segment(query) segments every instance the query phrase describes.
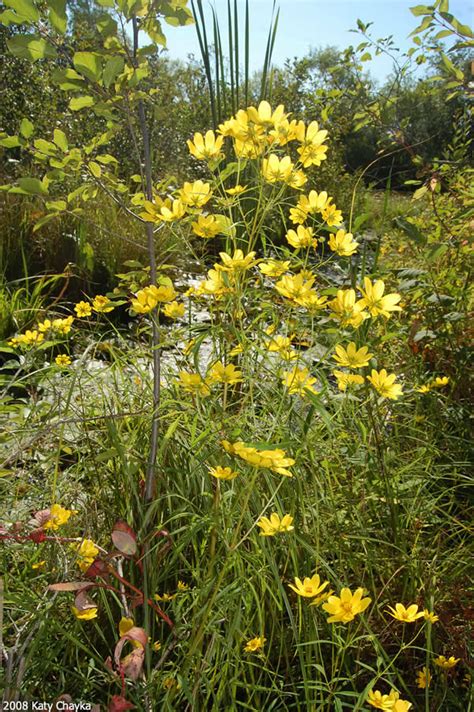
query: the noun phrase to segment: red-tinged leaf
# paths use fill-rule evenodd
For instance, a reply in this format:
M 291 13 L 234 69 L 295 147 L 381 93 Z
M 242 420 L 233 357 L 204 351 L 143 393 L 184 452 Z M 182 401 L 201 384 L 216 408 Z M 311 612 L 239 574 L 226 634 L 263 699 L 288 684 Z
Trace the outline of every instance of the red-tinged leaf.
M 109 702 L 108 712 L 125 712 L 135 708 L 135 706 L 129 702 L 123 697 L 119 695 L 114 695 L 111 699 L 110 704 Z
M 115 647 L 114 654 L 114 660 L 116 667 L 120 673 L 126 677 L 135 681 L 138 679 L 141 673 L 145 656 L 145 647 L 148 641 L 148 637 L 144 629 L 134 626 L 123 635 Z M 121 660 L 122 649 L 127 642 L 131 642 L 135 649 Z
M 48 508 L 34 513 L 33 517 L 30 523 L 32 526 L 40 528 L 44 526 L 50 517 L 50 509 Z
M 85 576 L 88 578 L 105 577 L 109 572 L 107 563 L 99 559 L 95 559 L 91 565 L 85 572 Z
M 124 658 L 120 661 L 120 667 L 125 677 L 135 682 L 141 675 L 145 657 L 145 652 L 143 648 L 136 648 Z
M 43 529 L 37 529 L 33 531 L 28 535 L 31 540 L 35 543 L 40 543 L 46 540 L 46 535 Z
M 85 581 L 74 581 L 70 582 L 62 582 L 48 585 L 48 590 L 60 592 L 66 592 L 79 591 L 83 589 L 88 589 L 94 585 L 89 582 Z
M 130 605 L 133 610 L 140 606 L 142 606 L 144 602 L 144 598 L 143 594 L 136 594 L 133 598 L 130 603 Z
M 136 534 L 127 523 L 119 519 L 115 524 L 111 536 L 112 540 L 116 548 L 123 554 L 127 556 L 134 556 L 137 551 Z

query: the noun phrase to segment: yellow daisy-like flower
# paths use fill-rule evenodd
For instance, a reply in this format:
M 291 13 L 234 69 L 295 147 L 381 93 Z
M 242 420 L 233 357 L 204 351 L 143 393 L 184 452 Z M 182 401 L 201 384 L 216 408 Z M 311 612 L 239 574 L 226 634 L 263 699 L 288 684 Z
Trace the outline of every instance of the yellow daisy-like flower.
M 369 347 L 365 346 L 358 349 L 355 342 L 350 342 L 347 346 L 347 348 L 341 345 L 336 345 L 335 350 L 337 354 L 332 357 L 338 364 L 340 366 L 356 369 L 368 366 L 369 361 L 373 354 L 369 352 Z
M 286 238 L 289 244 L 296 249 L 300 249 L 304 247 L 317 247 L 317 240 L 313 236 L 313 229 L 310 227 L 304 227 L 303 225 L 299 225 L 296 231 L 292 229 L 288 230 L 286 234 Z
M 72 325 L 74 321 L 74 316 L 70 316 L 63 319 L 59 318 L 58 319 L 54 319 L 51 325 L 52 329 L 63 335 L 67 335 L 71 330 Z
M 426 667 L 423 667 L 421 671 L 417 671 L 417 685 L 420 689 L 424 689 L 430 686 L 432 677 L 429 671 Z
M 234 187 L 225 189 L 226 193 L 232 196 L 234 195 L 238 195 L 244 192 L 247 188 L 247 186 L 243 186 L 239 184 Z
M 434 612 L 430 612 L 428 609 L 424 609 L 423 614 L 425 620 L 429 621 L 433 624 L 439 621 L 439 616 L 437 616 Z
M 272 513 L 269 518 L 264 516 L 258 520 L 257 524 L 262 530 L 260 533 L 261 536 L 273 536 L 278 533 L 291 531 L 295 528 L 292 526 L 293 518 L 290 514 L 285 514 L 282 518 L 276 513 Z
M 108 297 L 103 295 L 98 295 L 93 299 L 92 306 L 93 310 L 99 313 L 108 313 L 114 310 L 114 305 Z
M 98 607 L 92 607 L 81 610 L 74 606 L 72 606 L 72 610 L 75 617 L 79 620 L 91 620 L 97 617 L 98 611 Z
M 329 306 L 335 318 L 339 320 L 342 326 L 351 326 L 357 329 L 361 324 L 370 315 L 364 310 L 364 306 L 361 300 L 356 301 L 356 295 L 355 290 L 351 289 L 345 290 L 338 290 L 336 298 L 329 302 Z
M 399 700 L 396 700 L 393 708 L 393 712 L 409 712 L 412 706 L 412 704 L 408 701 L 401 699 L 397 699 Z
M 217 269 L 225 271 L 233 271 L 246 270 L 255 264 L 254 259 L 256 253 L 253 251 L 244 256 L 243 250 L 237 249 L 232 256 L 224 252 L 219 253 L 223 265 L 214 265 Z
M 58 504 L 53 504 L 50 509 L 49 517 L 44 526 L 45 529 L 49 529 L 56 530 L 61 526 L 67 523 L 69 519 L 72 515 L 76 513 L 74 510 L 69 510 L 64 508 Z
M 180 580 L 178 580 L 177 586 L 177 590 L 183 592 L 189 590 L 189 585 L 186 583 Z
M 394 696 L 392 691 L 388 694 L 383 694 L 377 690 L 369 690 L 367 698 L 367 703 L 373 707 L 377 709 L 383 710 L 387 712 L 393 710 L 396 700 Z M 397 697 L 398 699 L 398 693 L 396 693 Z
M 181 200 L 168 198 L 164 200 L 156 196 L 155 202 L 145 201 L 144 204 L 145 211 L 139 214 L 144 221 L 156 223 L 161 222 L 172 222 L 178 220 L 184 216 L 186 212 L 186 206 Z
M 189 373 L 184 371 L 180 371 L 178 384 L 186 391 L 196 395 L 199 395 L 205 397 L 210 395 L 210 390 L 209 386 L 199 373 Z
M 172 301 L 164 306 L 163 311 L 164 315 L 171 319 L 175 319 L 182 318 L 185 313 L 185 305 L 176 301 Z
M 194 233 L 200 237 L 207 239 L 212 238 L 219 234 L 230 233 L 232 226 L 230 219 L 227 216 L 219 214 L 211 214 L 209 215 L 199 215 L 196 221 L 191 224 Z
M 31 567 L 33 570 L 37 570 L 43 568 L 46 564 L 46 560 L 41 560 L 37 562 L 32 564 Z
M 292 349 L 291 339 L 280 335 L 276 335 L 270 339 L 266 345 L 266 349 L 271 352 L 279 353 L 279 356 L 285 360 L 292 360 L 296 359 L 298 355 L 297 352 Z
M 282 122 L 285 121 L 288 115 L 285 114 L 284 105 L 280 104 L 273 112 L 270 104 L 264 100 L 259 103 L 258 108 L 253 107 L 248 107 L 247 111 L 248 119 L 254 123 L 265 128 L 276 127 Z
M 18 336 L 17 339 L 20 345 L 31 346 L 40 344 L 44 339 L 44 334 L 35 329 L 33 330 L 26 330 L 25 333 Z
M 183 188 L 179 192 L 180 199 L 184 205 L 193 208 L 199 208 L 204 206 L 209 201 L 212 196 L 211 185 L 200 180 L 197 180 L 192 183 L 188 182 L 184 182 Z
M 286 372 L 281 380 L 283 384 L 288 390 L 289 394 L 297 394 L 303 397 L 305 397 L 307 390 L 314 394 L 318 394 L 318 391 L 314 387 L 314 385 L 318 380 L 310 374 L 309 369 L 305 367 L 301 368 L 296 366 L 290 372 Z
M 209 370 L 208 377 L 209 382 L 213 383 L 234 384 L 243 381 L 242 374 L 233 364 L 224 365 L 221 361 L 217 361 Z
M 370 598 L 363 598 L 364 588 L 357 588 L 353 595 L 349 588 L 343 588 L 339 596 L 330 595 L 327 601 L 322 607 L 329 615 L 328 622 L 340 622 L 347 623 L 353 620 L 355 616 L 363 612 L 368 607 L 371 602 Z
M 344 392 L 352 385 L 361 385 L 365 380 L 363 376 L 355 374 L 352 374 L 334 369 L 333 374 L 337 380 L 338 389 Z
M 132 299 L 131 302 L 131 306 L 134 312 L 138 314 L 145 314 L 151 312 L 160 303 L 165 303 L 172 302 L 176 299 L 177 294 L 172 284 L 167 284 L 158 286 L 150 285 L 138 291 Z
M 386 398 L 394 400 L 398 399 L 402 394 L 403 390 L 401 385 L 395 383 L 396 378 L 396 374 L 388 374 L 385 369 L 381 369 L 379 372 L 372 368 L 371 376 L 367 376 L 367 380 L 369 380 L 380 395 Z
M 255 637 L 247 642 L 244 646 L 244 651 L 249 653 L 253 653 L 260 652 L 263 648 L 266 641 L 266 637 Z
M 306 128 L 303 122 L 299 122 L 297 130 L 297 140 L 303 145 L 297 149 L 300 156 L 300 161 L 305 168 L 314 165 L 319 166 L 323 160 L 327 158 L 326 154 L 328 150 L 327 146 L 323 145 L 328 133 L 327 130 L 320 130 L 317 121 L 312 121 Z
M 259 270 L 267 277 L 279 277 L 286 272 L 287 272 L 290 266 L 290 261 L 280 261 L 272 259 L 268 259 L 267 261 L 261 262 L 258 266 Z
M 453 655 L 448 658 L 442 655 L 441 655 L 434 659 L 434 664 L 443 669 L 447 670 L 455 667 L 460 660 L 460 658 L 455 658 Z
M 271 154 L 268 158 L 263 159 L 262 164 L 262 174 L 265 180 L 270 183 L 285 182 L 291 178 L 294 167 L 290 156 L 285 156 L 281 159 L 275 154 Z
M 229 467 L 215 466 L 217 467 L 208 467 L 210 475 L 218 479 L 225 480 L 231 480 L 237 477 L 239 473 L 233 470 Z
M 92 312 L 92 308 L 89 303 L 84 301 L 79 301 L 74 307 L 77 317 L 82 318 L 91 316 Z
M 320 595 L 329 584 L 328 581 L 321 582 L 320 576 L 318 574 L 314 574 L 311 578 L 305 577 L 302 581 L 299 577 L 295 577 L 295 584 L 289 584 L 289 587 L 301 597 L 310 598 L 314 598 Z
M 364 308 L 367 308 L 373 318 L 380 315 L 389 318 L 391 313 L 397 311 L 401 311 L 401 307 L 397 305 L 401 298 L 400 294 L 395 293 L 388 294 L 384 296 L 385 286 L 383 280 L 376 280 L 373 284 L 368 277 L 364 277 L 364 288 L 359 288 L 363 296 L 361 301 Z
M 444 377 L 436 377 L 431 383 L 431 388 L 441 388 L 449 384 L 450 379 L 446 376 L 442 376 Z
M 276 448 L 272 450 L 258 450 L 252 447 L 246 446 L 243 442 L 239 441 L 232 443 L 225 440 L 221 443 L 228 453 L 239 457 L 254 467 L 267 468 L 283 476 L 291 477 L 294 475 L 287 468 L 295 464 L 295 460 L 287 456 L 284 450 Z
M 328 202 L 322 212 L 322 217 L 329 227 L 335 226 L 339 226 L 343 221 L 342 216 L 342 212 L 338 209 L 337 209 L 336 205 Z
M 394 609 L 392 606 L 388 606 L 389 610 L 387 612 L 395 619 L 402 622 L 407 623 L 414 623 L 417 619 L 425 617 L 423 611 L 418 611 L 418 605 L 414 604 L 409 605 L 407 609 L 402 603 L 396 603 Z
M 60 354 L 55 357 L 55 362 L 58 366 L 62 367 L 66 367 L 72 363 L 71 357 L 65 354 Z
M 331 234 L 328 242 L 330 249 L 338 254 L 338 255 L 348 257 L 353 255 L 358 250 L 359 243 L 353 239 L 353 233 L 346 233 L 344 229 L 340 229 L 335 234 Z
M 187 140 L 187 144 L 190 152 L 196 159 L 201 160 L 218 159 L 222 154 L 222 148 L 224 139 L 223 136 L 216 137 L 213 130 L 208 130 L 204 136 L 198 132 L 194 134 L 193 140 Z
M 82 571 L 86 571 L 91 566 L 100 551 L 91 539 L 83 539 L 80 544 L 74 544 L 70 545 L 77 551 L 77 564 Z
M 219 270 L 215 269 L 208 270 L 207 279 L 203 280 L 199 285 L 197 292 L 199 294 L 209 295 L 218 298 L 222 297 L 225 294 L 231 292 L 233 288 L 229 285 L 223 275 L 221 267 Z

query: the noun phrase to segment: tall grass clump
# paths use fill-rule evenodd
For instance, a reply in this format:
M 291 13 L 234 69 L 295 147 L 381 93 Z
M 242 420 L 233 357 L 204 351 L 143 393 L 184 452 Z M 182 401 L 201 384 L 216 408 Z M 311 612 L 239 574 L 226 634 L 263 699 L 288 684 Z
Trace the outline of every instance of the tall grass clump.
M 316 122 L 305 123 L 264 102 L 239 111 L 213 131 L 189 139 L 189 150 L 206 171 L 204 179 L 188 182 L 163 196 L 156 190 L 133 198 L 141 219 L 157 231 L 164 225 L 183 240 L 190 257 L 199 252 L 206 276 L 183 285 L 158 264 L 155 277 L 140 269 L 116 291 L 41 314 L 31 329 L 14 334 L 5 347 L 19 364 L 4 390 L 5 453 L 1 481 L 7 506 L 1 531 L 5 594 L 6 699 L 69 696 L 111 709 L 214 710 L 468 710 L 468 629 L 462 615 L 467 604 L 467 462 L 435 436 L 441 414 L 450 407 L 451 378 L 438 371 L 423 383 L 406 342 L 405 299 L 392 274 L 375 272 L 373 254 L 358 234 L 350 232 L 332 196 L 313 190 L 306 172 L 328 158 L 328 135 Z M 121 305 L 134 318 L 128 335 L 117 330 L 107 316 Z M 150 481 L 149 424 L 157 419 L 155 477 Z M 15 398 L 10 394 L 21 384 L 31 384 L 28 397 Z M 156 350 L 160 350 L 157 402 Z M 208 247 L 220 242 L 218 258 Z

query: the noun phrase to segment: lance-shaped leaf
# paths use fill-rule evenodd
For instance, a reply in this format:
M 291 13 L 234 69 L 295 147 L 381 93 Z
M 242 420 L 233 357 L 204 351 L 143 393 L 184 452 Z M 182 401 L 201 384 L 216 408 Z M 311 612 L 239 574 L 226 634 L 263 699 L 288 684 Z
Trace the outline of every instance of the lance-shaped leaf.
M 114 525 L 111 537 L 115 547 L 123 554 L 129 556 L 135 555 L 137 551 L 136 534 L 126 522 L 122 520 L 118 520 Z
M 95 584 L 85 581 L 72 581 L 70 582 L 61 582 L 49 585 L 47 590 L 58 592 L 68 592 L 79 591 L 84 590 L 93 586 Z
M 84 108 L 92 106 L 94 103 L 94 97 L 86 95 L 88 96 L 81 96 L 72 98 L 69 103 L 69 108 L 73 111 L 78 111 Z

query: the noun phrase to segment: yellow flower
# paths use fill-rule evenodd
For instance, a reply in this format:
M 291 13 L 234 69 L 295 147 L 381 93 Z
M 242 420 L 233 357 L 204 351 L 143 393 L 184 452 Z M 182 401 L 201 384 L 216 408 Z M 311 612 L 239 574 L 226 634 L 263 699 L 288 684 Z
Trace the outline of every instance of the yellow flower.
M 272 513 L 269 518 L 264 516 L 258 520 L 257 524 L 262 530 L 260 533 L 261 536 L 273 536 L 278 533 L 291 531 L 295 528 L 292 526 L 293 518 L 290 514 L 285 514 L 282 518 L 276 513 Z
M 335 226 L 339 226 L 342 222 L 342 211 L 338 210 L 335 204 L 330 204 L 329 200 L 322 212 L 322 217 L 329 227 Z
M 352 374 L 344 372 L 338 370 L 334 370 L 333 374 L 337 379 L 339 391 L 340 390 L 344 392 L 350 385 L 359 385 L 364 383 L 364 377 L 356 374 Z
M 226 193 L 232 196 L 234 195 L 238 195 L 244 192 L 247 188 L 247 186 L 243 186 L 239 184 L 235 186 L 236 187 L 225 189 Z
M 339 229 L 335 234 L 331 234 L 328 243 L 331 250 L 342 256 L 352 256 L 357 250 L 359 243 L 353 240 L 353 233 L 346 233 L 344 229 Z
M 82 318 L 91 316 L 92 312 L 91 305 L 87 302 L 81 301 L 74 305 L 74 309 L 77 315 L 77 317 Z
M 63 335 L 67 335 L 71 330 L 72 325 L 74 321 L 74 317 L 70 316 L 63 319 L 57 318 L 59 319 L 54 319 L 51 326 L 53 330 Z
M 182 189 L 179 192 L 180 197 L 183 204 L 192 208 L 200 208 L 208 202 L 212 195 L 210 184 L 205 183 L 201 180 L 197 180 L 192 183 L 185 182 Z
M 431 388 L 429 384 L 425 384 L 427 385 L 422 385 L 418 387 L 415 388 L 415 392 L 416 391 L 420 393 L 426 393 L 430 392 Z
M 247 642 L 244 647 L 245 652 L 253 653 L 258 652 L 262 650 L 266 641 L 266 637 L 255 637 Z
M 288 230 L 286 234 L 286 239 L 291 246 L 297 249 L 304 247 L 317 247 L 317 240 L 313 236 L 313 229 L 310 227 L 307 228 L 302 225 L 299 225 L 296 231 L 292 229 Z
M 275 352 L 279 354 L 282 359 L 286 360 L 293 360 L 297 358 L 297 353 L 291 347 L 291 340 L 289 337 L 285 337 L 277 335 L 272 337 L 266 345 L 267 350 L 271 352 Z
M 50 319 L 46 319 L 42 322 L 39 322 L 37 326 L 38 331 L 42 333 L 44 333 L 50 329 L 51 329 L 52 325 L 52 323 Z
M 254 264 L 255 252 L 250 252 L 246 255 L 244 255 L 243 251 L 237 248 L 232 256 L 224 252 L 219 253 L 223 265 L 215 265 L 219 270 L 228 271 L 246 270 Z
M 78 620 L 91 620 L 97 617 L 98 609 L 99 608 L 95 607 L 85 608 L 84 610 L 80 610 L 73 606 L 72 607 L 73 613 Z
M 275 289 L 283 296 L 301 306 L 302 302 L 312 293 L 312 288 L 314 281 L 314 276 L 307 277 L 302 271 L 294 276 L 288 275 L 283 276 L 282 279 L 275 284 Z
M 176 299 L 177 294 L 172 284 L 167 284 L 158 286 L 150 285 L 138 291 L 132 299 L 131 302 L 131 306 L 134 311 L 139 314 L 144 314 L 153 310 L 159 302 L 172 302 Z
M 261 101 L 258 108 L 252 107 L 247 107 L 247 113 L 248 119 L 258 125 L 260 125 L 266 128 L 278 126 L 282 121 L 286 120 L 287 114 L 284 113 L 284 105 L 280 104 L 273 112 L 270 104 L 266 101 Z
M 39 332 L 39 331 L 35 329 L 33 330 L 26 330 L 24 334 L 19 335 L 16 340 L 17 340 L 19 344 L 28 346 L 40 344 L 44 339 L 44 334 Z
M 386 369 L 382 369 L 378 372 L 373 368 L 370 376 L 367 376 L 367 380 L 369 380 L 380 395 L 386 398 L 394 400 L 398 399 L 402 394 L 402 386 L 398 384 L 395 384 L 396 374 L 387 374 Z
M 74 544 L 70 545 L 77 551 L 77 562 L 79 567 L 82 571 L 86 571 L 91 566 L 100 551 L 91 539 L 83 539 L 80 544 Z
M 220 360 L 211 367 L 208 374 L 208 378 L 211 383 L 221 383 L 234 384 L 242 381 L 242 372 L 237 369 L 233 364 L 224 365 Z
M 336 354 L 332 358 L 337 362 L 339 366 L 355 369 L 364 367 L 368 365 L 369 361 L 373 354 L 369 353 L 369 349 L 366 345 L 358 349 L 355 342 L 350 342 L 346 348 L 338 344 L 335 348 Z
M 111 312 L 114 308 L 114 306 L 110 299 L 106 296 L 101 295 L 97 295 L 93 300 L 92 305 L 93 310 L 99 313 L 106 313 Z
M 134 622 L 133 618 L 126 617 L 122 616 L 119 623 L 118 628 L 119 632 L 119 636 L 122 637 L 130 630 L 135 626 L 135 622 Z
M 283 476 L 292 477 L 293 475 L 287 468 L 296 463 L 294 459 L 287 457 L 286 453 L 283 449 L 263 450 L 258 450 L 255 448 L 246 446 L 243 442 L 239 441 L 232 443 L 225 440 L 221 442 L 225 450 L 231 454 L 236 455 L 253 466 L 257 467 L 267 468 Z
M 311 578 L 305 577 L 303 581 L 299 578 L 295 576 L 295 584 L 289 584 L 289 587 L 300 596 L 308 598 L 313 598 L 320 595 L 329 584 L 328 580 L 321 583 L 320 575 L 314 574 Z
M 193 232 L 200 237 L 207 239 L 212 238 L 219 234 L 227 233 L 231 230 L 232 224 L 229 218 L 220 214 L 213 215 L 199 215 L 196 222 L 192 222 Z
M 297 136 L 298 122 L 295 120 L 288 121 L 288 119 L 284 118 L 278 124 L 275 128 L 269 131 L 269 135 L 271 142 L 281 146 L 285 145 L 289 142 L 295 140 Z
M 368 277 L 364 277 L 364 289 L 360 288 L 363 297 L 361 301 L 364 307 L 367 308 L 372 316 L 375 317 L 381 315 L 389 319 L 391 312 L 401 311 L 401 307 L 397 305 L 401 298 L 400 294 L 393 293 L 383 296 L 385 289 L 385 283 L 381 280 L 376 280 L 373 284 Z
M 397 699 L 399 700 L 396 700 L 393 708 L 393 712 L 409 712 L 409 711 L 412 706 L 412 704 L 408 701 L 401 699 Z
M 172 677 L 168 677 L 163 680 L 162 685 L 164 689 L 169 690 L 176 688 L 176 690 L 180 690 L 181 686 L 177 681 L 177 680 Z
M 168 318 L 177 319 L 183 317 L 185 313 L 185 305 L 176 301 L 172 301 L 164 306 L 163 312 Z
M 238 472 L 234 471 L 229 467 L 215 466 L 217 467 L 208 467 L 210 474 L 214 477 L 218 479 L 227 480 L 231 480 L 238 476 Z
M 402 603 L 396 603 L 395 608 L 388 606 L 389 610 L 388 613 L 394 618 L 399 621 L 407 623 L 414 623 L 417 619 L 425 617 L 423 611 L 418 612 L 418 605 L 415 604 L 409 605 L 407 609 Z
M 364 592 L 364 588 L 359 588 L 352 594 L 349 588 L 343 588 L 340 593 L 340 597 L 333 595 L 329 597 L 327 602 L 322 605 L 323 609 L 331 615 L 327 620 L 329 622 L 341 622 L 346 623 L 352 621 L 356 615 L 360 614 L 368 607 L 371 602 L 371 598 L 362 598 Z
M 31 568 L 34 570 L 40 569 L 44 567 L 46 563 L 46 561 L 44 560 L 42 560 L 32 564 Z
M 279 277 L 286 272 L 287 272 L 290 266 L 290 261 L 280 261 L 272 259 L 269 259 L 265 262 L 261 262 L 258 266 L 259 270 L 267 277 Z
M 436 377 L 431 383 L 431 388 L 441 388 L 447 385 L 448 385 L 450 379 L 446 376 L 442 377 Z
M 21 342 L 18 337 L 12 337 L 7 343 L 8 346 L 15 348 L 19 346 Z
M 425 620 L 429 621 L 433 624 L 439 621 L 439 617 L 433 612 L 431 612 L 427 609 L 424 609 L 423 614 Z
M 368 704 L 377 709 L 388 711 L 392 711 L 394 707 L 398 693 L 396 693 L 396 699 L 392 691 L 388 694 L 383 694 L 377 690 L 370 690 L 368 693 L 367 700 Z
M 298 394 L 304 398 L 307 390 L 314 394 L 319 393 L 313 386 L 317 381 L 316 377 L 312 377 L 307 367 L 300 368 L 296 366 L 290 372 L 286 372 L 282 380 L 283 385 L 288 389 L 289 394 Z
M 189 585 L 184 582 L 180 580 L 178 580 L 177 586 L 177 590 L 180 591 L 184 591 L 182 592 L 189 590 Z
M 210 395 L 210 390 L 209 386 L 201 376 L 199 373 L 188 373 L 184 371 L 179 371 L 179 379 L 178 385 L 188 392 L 205 397 Z
M 208 270 L 207 279 L 200 282 L 198 289 L 198 294 L 205 294 L 219 297 L 228 292 L 232 291 L 232 289 L 225 281 L 222 271 L 215 269 Z
M 194 134 L 193 141 L 187 139 L 187 144 L 190 152 L 197 160 L 206 160 L 219 158 L 221 155 L 221 151 L 224 139 L 223 136 L 216 137 L 213 130 L 208 130 L 204 136 L 198 132 Z
M 456 666 L 460 659 L 450 655 L 449 659 L 442 655 L 441 655 L 434 659 L 434 663 L 439 667 L 443 669 L 450 669 Z
M 53 504 L 50 509 L 49 517 L 44 526 L 45 529 L 49 529 L 56 530 L 64 524 L 66 524 L 71 516 L 76 513 L 74 510 L 68 510 L 64 508 L 58 504 Z
M 147 222 L 173 222 L 183 217 L 186 211 L 186 207 L 182 201 L 178 199 L 173 199 L 168 198 L 164 200 L 157 197 L 154 202 L 146 201 L 144 203 L 145 212 L 140 213 L 140 217 Z
M 60 354 L 55 357 L 55 362 L 58 366 L 63 367 L 65 367 L 71 364 L 71 359 L 68 355 L 64 354 Z
M 176 598 L 177 594 L 170 594 L 165 592 L 161 595 L 159 594 L 155 594 L 154 599 L 159 602 L 168 602 L 173 600 Z
M 160 642 L 159 641 L 155 641 L 152 645 L 152 650 L 156 652 L 160 650 L 162 646 Z
M 319 166 L 323 160 L 327 158 L 326 154 L 328 149 L 327 146 L 322 145 L 328 134 L 327 130 L 320 130 L 317 121 L 312 121 L 306 129 L 303 122 L 299 122 L 297 132 L 297 140 L 303 145 L 297 149 L 300 156 L 300 161 L 305 168 L 314 165 Z
M 262 175 L 267 182 L 272 183 L 283 181 L 284 182 L 289 180 L 292 174 L 294 167 L 290 156 L 285 156 L 281 159 L 275 154 L 271 154 L 268 158 L 263 159 L 262 166 Z
M 334 317 L 340 321 L 342 326 L 351 326 L 357 329 L 363 321 L 368 317 L 368 313 L 363 310 L 362 300 L 356 301 L 356 297 L 355 290 L 351 289 L 345 290 L 338 290 L 336 298 L 329 302 L 329 306 L 332 312 Z
M 432 677 L 429 671 L 426 667 L 423 667 L 422 670 L 417 672 L 417 685 L 420 689 L 424 689 L 430 686 L 431 681 Z
M 299 189 L 307 182 L 308 178 L 302 170 L 293 170 L 290 176 L 286 182 L 289 186 L 295 189 Z

